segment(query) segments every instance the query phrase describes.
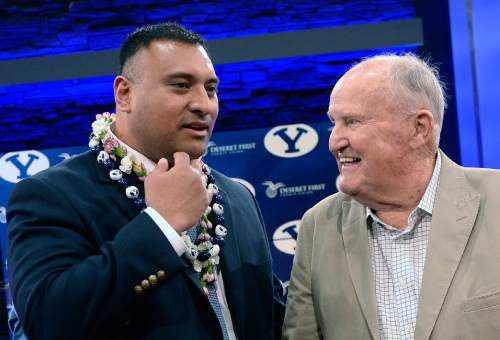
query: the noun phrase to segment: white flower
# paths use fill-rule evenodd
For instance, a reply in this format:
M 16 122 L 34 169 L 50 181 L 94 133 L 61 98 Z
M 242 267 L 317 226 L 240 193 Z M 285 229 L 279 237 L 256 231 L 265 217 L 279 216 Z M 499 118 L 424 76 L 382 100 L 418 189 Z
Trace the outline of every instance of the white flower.
M 198 260 L 197 259 L 193 261 L 193 267 L 195 271 L 199 273 L 199 271 L 200 273 L 203 267 L 202 263 Z
M 125 173 L 130 174 L 133 166 L 133 161 L 129 155 L 127 155 L 121 159 L 121 164 L 119 167 L 120 170 Z
M 108 125 L 104 120 L 105 119 L 98 119 L 92 123 L 92 128 L 94 136 L 96 136 L 97 139 L 102 140 L 107 132 L 109 127 L 109 123 Z
M 209 252 L 211 255 L 212 256 L 217 256 L 219 254 L 220 250 L 220 249 L 219 245 L 215 244 L 209 251 Z
M 203 251 L 211 249 L 213 245 L 212 244 L 210 241 L 207 241 L 203 242 L 198 245 L 198 249 L 199 251 Z
M 191 238 L 185 233 L 181 235 L 182 240 L 183 240 L 187 247 L 190 247 L 192 244 Z
M 99 140 L 94 138 L 92 138 L 91 140 L 90 138 L 89 145 L 88 143 L 89 148 L 93 148 L 98 145 L 99 145 Z

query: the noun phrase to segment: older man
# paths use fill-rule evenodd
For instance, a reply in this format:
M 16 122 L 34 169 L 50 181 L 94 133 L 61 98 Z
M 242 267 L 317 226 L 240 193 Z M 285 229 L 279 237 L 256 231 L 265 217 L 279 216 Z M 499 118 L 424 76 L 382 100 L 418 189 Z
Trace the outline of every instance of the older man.
M 445 103 L 443 91 L 436 70 L 415 56 L 382 55 L 367 59 L 352 68 L 338 81 L 331 94 L 328 116 L 334 124 L 329 143 L 330 150 L 336 158 L 340 172 L 339 192 L 323 200 L 305 214 L 301 223 L 291 280 L 284 329 L 284 339 L 438 339 L 500 339 L 500 208 L 500 171 L 463 168 L 454 163 L 438 148 Z
M 19 183 L 12 193 L 9 204 L 8 255 L 13 300 L 29 339 L 135 339 L 218 339 L 272 339 L 281 332 L 280 311 L 280 284 L 274 285 L 270 253 L 262 218 L 253 196 L 242 186 L 208 167 L 199 160 L 206 148 L 218 113 L 217 78 L 204 41 L 200 36 L 176 24 L 164 23 L 140 28 L 128 36 L 120 51 L 120 73 L 113 81 L 117 115 L 106 114 L 97 115 L 89 145 L 91 150 Z

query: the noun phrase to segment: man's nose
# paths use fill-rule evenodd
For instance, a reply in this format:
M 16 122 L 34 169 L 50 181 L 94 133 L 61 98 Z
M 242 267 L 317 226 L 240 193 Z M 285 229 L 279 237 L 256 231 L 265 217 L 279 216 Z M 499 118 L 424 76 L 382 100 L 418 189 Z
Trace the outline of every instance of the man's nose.
M 332 153 L 341 151 L 343 149 L 348 146 L 348 141 L 344 131 L 343 132 L 343 128 L 338 125 L 340 124 L 336 124 L 332 129 L 329 139 L 329 149 Z
M 200 114 L 206 115 L 212 113 L 216 108 L 216 98 L 215 100 L 209 96 L 205 87 L 200 86 L 192 88 L 192 93 L 188 107 L 190 111 Z

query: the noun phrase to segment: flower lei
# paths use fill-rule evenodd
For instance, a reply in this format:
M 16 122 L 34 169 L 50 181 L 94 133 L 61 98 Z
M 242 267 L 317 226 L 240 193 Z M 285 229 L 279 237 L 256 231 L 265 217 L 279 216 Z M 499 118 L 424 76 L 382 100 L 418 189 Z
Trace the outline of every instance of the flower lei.
M 214 283 L 216 279 L 215 272 L 220 260 L 219 254 L 224 244 L 224 238 L 227 234 L 227 230 L 224 226 L 224 212 L 222 196 L 218 193 L 218 189 L 210 169 L 206 164 L 202 164 L 202 171 L 207 177 L 207 188 L 214 193 L 211 203 L 203 213 L 197 226 L 197 235 L 193 243 L 187 232 L 183 232 L 181 236 L 187 247 L 185 255 L 192 263 L 194 269 L 199 275 L 201 286 L 208 295 L 207 285 Z M 139 180 L 144 181 L 147 175 L 144 164 L 136 162 L 133 155 L 128 155 L 126 149 L 108 132 L 115 119 L 115 114 L 106 112 L 96 115 L 96 119 L 92 124 L 92 132 L 89 142 L 89 147 L 97 156 L 97 160 L 109 173 L 109 177 L 124 189 L 127 197 L 132 200 L 135 206 L 142 210 L 146 208 L 145 201 L 136 186 L 130 185 L 127 176 L 133 172 L 137 175 Z

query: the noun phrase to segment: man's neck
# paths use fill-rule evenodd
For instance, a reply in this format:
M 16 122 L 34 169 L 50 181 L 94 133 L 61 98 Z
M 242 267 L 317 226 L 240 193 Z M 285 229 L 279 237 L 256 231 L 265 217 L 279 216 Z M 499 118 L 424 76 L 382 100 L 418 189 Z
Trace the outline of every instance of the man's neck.
M 406 176 L 406 180 L 397 186 L 393 187 L 391 191 L 379 196 L 381 199 L 363 203 L 373 210 L 377 217 L 386 223 L 398 229 L 403 230 L 407 225 L 409 216 L 412 212 L 419 204 L 432 178 L 436 162 L 436 157 L 426 160 L 422 160 L 418 167 L 410 174 Z

